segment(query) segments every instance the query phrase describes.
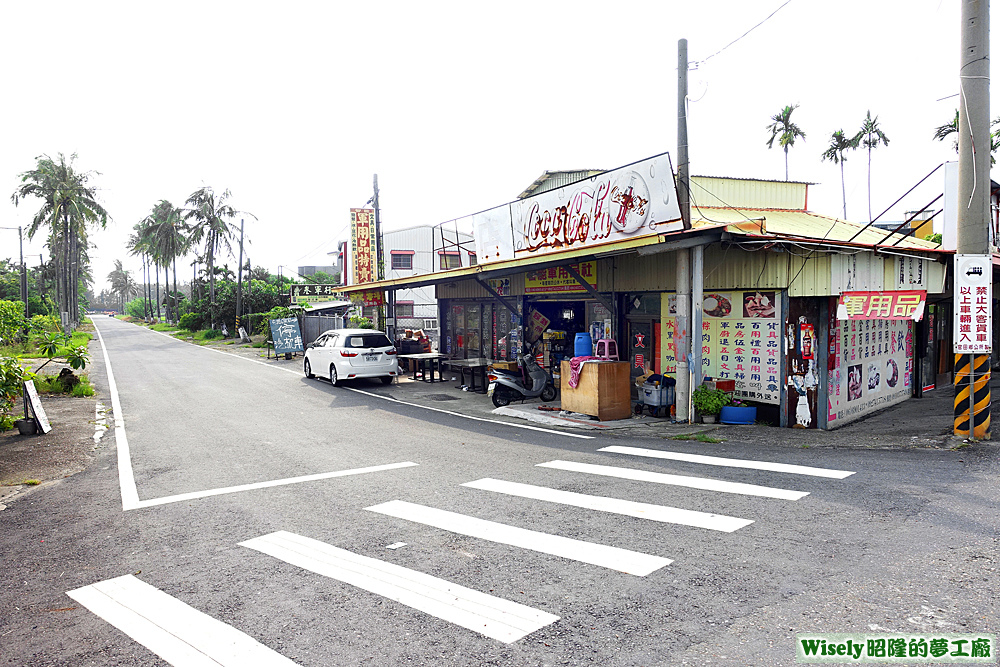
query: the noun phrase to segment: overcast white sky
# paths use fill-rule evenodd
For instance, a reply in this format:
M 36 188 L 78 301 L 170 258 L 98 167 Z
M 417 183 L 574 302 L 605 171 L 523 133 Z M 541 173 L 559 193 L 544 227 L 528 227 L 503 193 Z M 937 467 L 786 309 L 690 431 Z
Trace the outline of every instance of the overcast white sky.
M 437 223 L 511 201 L 544 170 L 615 167 L 665 151 L 676 154 L 677 40 L 687 37 L 691 62 L 707 58 L 765 18 L 785 0 L 562 2 L 203 2 L 7 2 L 0 10 L 0 78 L 4 83 L 4 138 L 0 158 L 0 226 L 28 225 L 36 206 L 32 201 L 15 208 L 9 196 L 39 154 L 78 153 L 77 169 L 100 171 L 94 181 L 113 219 L 107 231 L 92 234 L 96 290 L 101 290 L 116 258 L 138 273 L 140 263 L 124 249 L 130 229 L 163 197 L 178 205 L 203 184 L 232 191 L 232 204 L 258 217 L 247 221 L 250 260 L 276 273 L 279 265 L 325 264 L 338 239 L 346 239 L 349 208 L 363 206 L 378 172 L 385 229 Z M 768 119 L 786 104 L 800 104 L 792 118 L 808 135 L 790 151 L 790 177 L 812 183 L 810 210 L 839 217 L 841 205 L 839 167 L 819 159 L 834 129 L 854 134 L 870 108 L 891 141 L 873 154 L 872 207 L 876 214 L 942 161 L 955 158 L 950 144 L 932 141 L 933 130 L 953 117 L 958 86 L 959 0 L 860 1 L 792 0 L 761 27 L 690 73 L 690 152 L 693 174 L 784 179 L 783 153 L 766 147 Z M 859 151 L 847 161 L 848 218 L 867 221 L 865 155 Z M 941 192 L 939 178 L 903 203 L 915 210 Z M 0 230 L 0 257 L 17 257 L 17 233 Z M 41 233 L 25 247 L 32 265 L 44 248 Z M 901 220 L 902 207 L 885 217 Z

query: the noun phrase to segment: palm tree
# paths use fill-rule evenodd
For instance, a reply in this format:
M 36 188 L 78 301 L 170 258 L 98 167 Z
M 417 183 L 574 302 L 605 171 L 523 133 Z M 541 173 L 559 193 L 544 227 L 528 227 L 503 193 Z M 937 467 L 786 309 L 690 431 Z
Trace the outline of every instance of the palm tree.
M 878 124 L 878 117 L 872 118 L 869 109 L 859 132 L 851 139 L 858 145 L 863 146 L 867 149 L 868 157 L 868 197 L 869 221 L 872 221 L 871 206 L 871 151 L 881 145 L 888 145 L 889 139 L 881 129 Z
M 858 147 L 853 138 L 847 138 L 841 129 L 832 133 L 829 147 L 822 153 L 821 157 L 824 161 L 829 160 L 840 166 L 842 185 L 843 211 L 843 219 L 847 220 L 846 203 L 846 192 L 844 174 L 844 163 L 846 159 L 845 151 Z
M 139 287 L 135 282 L 128 271 L 123 268 L 123 263 L 119 260 L 115 260 L 113 271 L 109 273 L 107 278 L 111 285 L 111 292 L 117 296 L 119 300 L 119 312 L 124 313 L 124 308 L 125 304 L 139 294 Z
M 23 198 L 34 197 L 42 200 L 42 205 L 35 214 L 28 229 L 29 240 L 44 226 L 49 232 L 48 244 L 53 257 L 57 259 L 57 296 L 61 310 L 74 323 L 79 321 L 79 278 L 87 272 L 81 269 L 87 257 L 87 225 L 98 225 L 104 229 L 109 217 L 107 212 L 97 201 L 95 188 L 86 184 L 96 172 L 77 173 L 72 166 L 78 155 L 72 153 L 68 162 L 61 152 L 55 160 L 45 154 L 38 157 L 35 169 L 20 174 L 21 183 L 12 194 L 11 200 L 16 207 Z
M 172 305 L 174 321 L 180 320 L 177 310 L 177 293 L 176 260 L 187 252 L 189 244 L 186 234 L 187 228 L 182 219 L 182 211 L 166 200 L 161 200 L 153 208 L 149 217 L 150 223 L 146 229 L 149 236 L 148 242 L 157 265 L 164 269 L 166 290 L 169 294 L 169 267 L 173 265 L 174 285 L 173 294 L 167 297 L 167 318 L 170 319 Z
M 954 118 L 951 123 L 937 127 L 934 134 L 934 139 L 942 141 L 950 135 L 959 131 L 959 111 L 956 109 Z M 998 117 L 991 122 L 991 165 L 995 165 L 996 161 L 994 155 L 1000 146 L 1000 117 Z M 953 142 L 953 147 L 956 153 L 959 151 L 958 139 Z
M 790 105 L 784 107 L 780 112 L 771 118 L 772 122 L 766 129 L 771 132 L 771 138 L 766 142 L 769 149 L 773 147 L 773 143 L 777 138 L 779 145 L 784 149 L 786 170 L 786 182 L 789 178 L 788 167 L 788 148 L 794 145 L 796 138 L 806 139 L 806 134 L 795 124 L 790 119 L 791 114 L 800 105 Z
M 233 220 L 240 212 L 227 203 L 232 194 L 227 188 L 218 198 L 211 187 L 203 187 L 190 195 L 186 202 L 187 206 L 185 219 L 195 221 L 191 228 L 191 242 L 196 244 L 204 240 L 207 263 L 207 271 L 210 283 L 209 304 L 211 322 L 213 330 L 216 324 L 215 295 L 215 278 L 214 263 L 217 252 L 223 247 L 231 252 L 231 242 L 235 236 L 237 229 Z

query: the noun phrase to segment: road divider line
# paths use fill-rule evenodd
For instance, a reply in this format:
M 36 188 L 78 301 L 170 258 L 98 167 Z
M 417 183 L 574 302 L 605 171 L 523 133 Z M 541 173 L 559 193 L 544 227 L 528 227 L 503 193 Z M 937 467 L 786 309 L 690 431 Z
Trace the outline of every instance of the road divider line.
M 245 667 L 249 665 L 263 667 L 284 667 L 297 664 L 247 635 L 128 574 L 70 591 L 67 595 L 175 667 Z
M 598 451 L 653 458 L 673 460 L 725 467 L 731 467 L 823 477 L 827 478 L 844 479 L 856 472 L 763 461 L 726 458 L 685 453 L 620 446 L 610 446 L 598 449 Z
M 526 529 L 408 502 L 396 500 L 366 508 L 367 510 L 468 536 L 570 559 L 638 576 L 645 576 L 671 563 L 671 559 Z
M 133 471 L 121 404 L 106 345 L 99 329 L 91 318 L 93 324 L 102 348 L 103 357 L 106 368 L 109 391 L 112 405 L 120 488 L 122 500 L 123 511 L 135 509 L 140 505 Z
M 781 489 L 743 483 L 738 483 L 699 477 L 675 475 L 610 466 L 556 460 L 536 465 L 540 467 L 640 481 L 720 492 L 788 500 L 797 500 L 807 495 L 808 492 Z
M 378 472 L 415 466 L 419 464 L 412 462 L 400 462 L 389 464 L 307 475 L 296 477 L 246 484 L 203 491 L 199 491 L 139 501 L 137 507 L 142 508 L 226 494 L 327 479 Z
M 543 487 L 487 478 L 462 484 L 462 486 L 522 497 L 661 522 L 704 528 L 724 532 L 733 532 L 754 522 L 749 520 L 728 516 L 612 498 L 589 495 Z
M 535 631 L 556 621 L 559 617 L 518 603 L 488 595 L 432 576 L 380 560 L 364 556 L 306 537 L 283 530 L 239 543 L 240 544 L 320 575 L 326 576 L 378 595 L 502 642 L 512 643 Z

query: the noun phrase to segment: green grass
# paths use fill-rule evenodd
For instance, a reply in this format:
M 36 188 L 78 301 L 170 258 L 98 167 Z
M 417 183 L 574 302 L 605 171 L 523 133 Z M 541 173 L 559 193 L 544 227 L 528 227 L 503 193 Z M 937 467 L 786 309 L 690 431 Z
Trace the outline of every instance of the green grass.
M 95 395 L 95 391 L 87 375 L 79 375 L 80 382 L 71 391 L 67 392 L 62 384 L 58 379 L 58 375 L 44 375 L 36 377 L 34 381 L 36 389 L 40 394 L 63 394 L 67 393 L 74 397 L 89 397 Z
M 38 485 L 41 483 L 40 480 L 34 479 L 27 479 L 22 482 L 22 484 L 30 486 Z
M 155 331 L 166 332 L 171 332 L 180 330 L 176 326 L 164 323 L 160 323 L 151 326 L 150 328 Z
M 704 443 L 721 443 L 725 441 L 725 439 L 715 438 L 703 433 L 697 433 L 695 434 L 684 434 L 673 436 L 669 439 L 675 440 L 688 441 L 696 441 Z

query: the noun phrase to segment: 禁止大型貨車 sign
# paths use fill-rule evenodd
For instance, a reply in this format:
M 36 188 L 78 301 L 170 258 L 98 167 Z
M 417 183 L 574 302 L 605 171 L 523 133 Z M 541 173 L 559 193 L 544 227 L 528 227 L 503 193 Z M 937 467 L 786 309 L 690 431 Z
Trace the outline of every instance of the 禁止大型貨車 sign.
M 958 354 L 983 354 L 990 353 L 992 349 L 992 259 L 990 255 L 967 254 L 956 254 L 954 260 L 953 353 Z

